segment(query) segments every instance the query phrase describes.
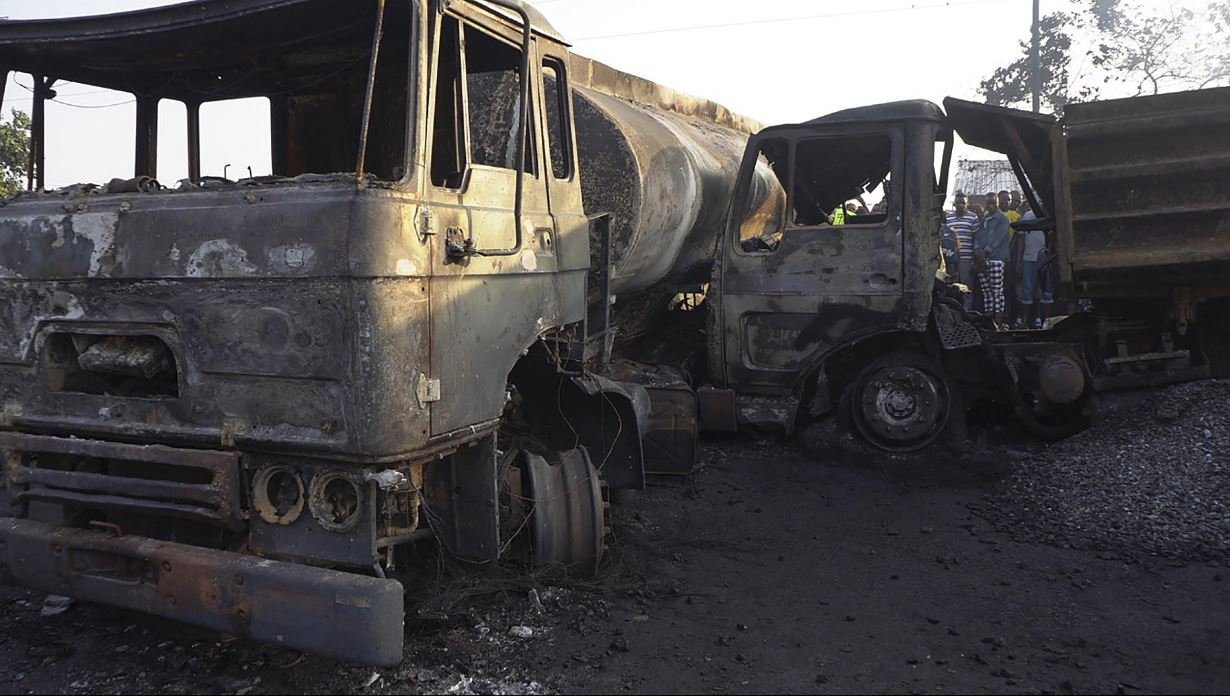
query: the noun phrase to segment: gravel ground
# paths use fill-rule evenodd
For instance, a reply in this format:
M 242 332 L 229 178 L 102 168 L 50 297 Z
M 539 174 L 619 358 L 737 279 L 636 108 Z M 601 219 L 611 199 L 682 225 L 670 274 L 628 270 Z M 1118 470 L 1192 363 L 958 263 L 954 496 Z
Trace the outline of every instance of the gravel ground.
M 1140 562 L 1110 560 L 1088 551 L 1016 541 L 989 521 L 986 498 L 1010 469 L 1002 455 L 980 462 L 952 457 L 878 464 L 861 456 L 816 456 L 770 440 L 731 438 L 706 446 L 704 469 L 689 477 L 661 479 L 615 513 L 615 537 L 600 580 L 571 586 L 494 570 L 457 575 L 431 557 L 404 567 L 422 582 L 409 582 L 405 659 L 396 669 L 365 668 L 213 634 L 120 610 L 80 603 L 57 615 L 42 616 L 43 595 L 0 587 L 0 693 L 71 693 L 389 694 L 400 693 L 1032 693 L 1226 693 L 1230 686 L 1230 619 L 1225 609 L 1226 568 L 1144 557 Z
M 989 507 L 1001 529 L 1021 541 L 1039 542 L 1135 558 L 1148 554 L 1182 562 L 1223 561 L 1230 559 L 1230 416 L 1230 381 L 1207 381 L 1174 386 L 1141 403 L 1112 414 L 1094 428 L 1055 445 L 1018 465 L 993 496 L 994 506 Z

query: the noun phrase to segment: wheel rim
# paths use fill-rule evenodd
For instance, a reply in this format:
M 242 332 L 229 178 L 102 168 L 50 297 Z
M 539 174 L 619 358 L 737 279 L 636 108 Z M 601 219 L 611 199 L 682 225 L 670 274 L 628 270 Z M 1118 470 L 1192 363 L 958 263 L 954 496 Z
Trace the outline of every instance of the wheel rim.
M 605 533 L 605 512 L 598 473 L 584 448 L 559 453 L 559 463 L 553 464 L 531 453 L 526 456 L 527 493 L 534 506 L 530 516 L 532 546 L 535 564 L 539 566 L 558 566 L 589 576 L 596 574 L 602 558 Z
M 929 445 L 940 435 L 947 423 L 949 415 L 949 397 L 944 381 L 926 370 L 915 366 L 898 365 L 880 368 L 860 380 L 856 394 L 857 401 L 854 407 L 854 419 L 861 434 L 874 445 L 887 451 L 902 452 L 915 451 Z

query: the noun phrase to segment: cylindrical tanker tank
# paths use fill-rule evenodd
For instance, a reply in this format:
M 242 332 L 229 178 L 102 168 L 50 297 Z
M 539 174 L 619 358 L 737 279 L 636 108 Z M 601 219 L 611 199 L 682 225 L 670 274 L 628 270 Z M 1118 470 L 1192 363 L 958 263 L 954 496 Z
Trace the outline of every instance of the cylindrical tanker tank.
M 612 213 L 612 291 L 625 296 L 660 287 L 667 288 L 707 281 L 748 138 L 762 126 L 711 101 L 695 98 L 575 54 L 571 60 L 578 152 L 586 211 Z
M 612 213 L 612 288 L 615 293 L 637 293 L 663 282 L 684 283 L 707 278 L 749 134 L 705 122 L 701 119 L 640 104 L 585 88 L 577 88 L 575 104 L 583 194 L 587 211 Z

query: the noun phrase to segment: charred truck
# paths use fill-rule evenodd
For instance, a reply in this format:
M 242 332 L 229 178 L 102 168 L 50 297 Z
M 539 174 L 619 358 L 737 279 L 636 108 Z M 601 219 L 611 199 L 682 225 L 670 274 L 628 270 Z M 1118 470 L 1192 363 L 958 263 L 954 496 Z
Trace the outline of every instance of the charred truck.
M 708 382 L 716 388 L 699 390 L 703 427 L 718 428 L 768 422 L 787 427 L 829 414 L 865 442 L 889 453 L 921 449 L 947 433 L 957 442 L 964 440 L 966 413 L 987 403 L 1007 408 L 1036 435 L 1051 440 L 1076 432 L 1096 416 L 1098 394 L 1230 374 L 1230 89 L 1215 89 L 1070 106 L 1064 119 L 949 99 L 944 110 L 928 102 L 906 102 L 852 109 L 799 125 L 771 127 L 754 136 L 749 145 L 708 290 Z M 967 143 L 1006 154 L 1038 219 L 1013 227 L 1044 231 L 1061 298 L 1093 301 L 1093 310 L 1076 312 L 1046 331 L 996 331 L 986 317 L 965 312 L 952 289 L 937 280 L 939 241 L 954 133 Z M 845 225 L 829 225 L 827 212 L 878 187 L 886 191 L 880 214 L 846 216 Z
M 576 55 L 541 15 L 519 0 L 212 0 L 105 17 L 0 24 L 0 70 L 30 75 L 35 93 L 29 190 L 0 207 L 0 581 L 136 610 L 346 660 L 392 665 L 401 657 L 403 589 L 393 576 L 416 543 L 433 539 L 460 559 L 486 564 L 512 554 L 586 573 L 600 562 L 610 496 L 643 487 L 646 471 L 687 471 L 696 455 L 697 432 L 768 424 L 786 428 L 831 415 L 880 450 L 915 450 L 962 429 L 966 411 L 986 399 L 1008 404 L 1040 432 L 1058 435 L 1090 408 L 1098 379 L 1203 371 L 1196 304 L 1227 277 L 1225 186 L 1166 209 L 1214 225 L 1175 233 L 1206 235 L 1201 258 L 1172 252 L 1171 276 L 1117 274 L 1144 262 L 1128 252 L 1091 271 L 1088 259 L 1125 238 L 1112 221 L 1098 238 L 1078 211 L 1098 189 L 1080 188 L 1067 162 L 1103 163 L 1102 178 L 1144 176 L 1149 166 L 1078 157 L 1076 130 L 1038 119 L 912 102 L 850 110 L 806 124 L 771 128 Z M 938 236 L 954 130 L 976 144 L 1002 146 L 1016 161 L 1074 287 L 1132 290 L 1141 276 L 1157 280 L 1155 314 L 1081 318 L 1048 332 L 997 333 L 937 284 Z M 65 81 L 124 91 L 136 97 L 134 177 L 50 190 L 45 187 L 46 104 Z M 271 174 L 234 180 L 202 171 L 201 106 L 253 96 L 268 99 Z M 180 101 L 186 109 L 188 177 L 172 188 L 158 183 L 159 103 Z M 885 210 L 830 226 L 825 213 L 865 191 L 884 190 Z M 1170 150 L 1175 171 L 1209 150 Z M 1225 148 L 1203 162 L 1210 176 L 1225 175 Z M 1225 126 L 1225 92 L 1208 116 Z M 1211 282 L 1186 281 L 1196 262 Z
M 185 621 L 212 629 L 354 661 L 393 665 L 402 657 L 403 589 L 389 574 L 403 549 L 427 537 L 462 559 L 484 564 L 525 548 L 535 563 L 593 570 L 603 550 L 605 492 L 644 486 L 643 440 L 651 410 L 647 389 L 596 368 L 610 361 L 614 341 L 609 298 L 708 276 L 713 246 L 697 238 L 720 228 L 746 140 L 757 126 L 720 108 L 570 54 L 558 32 L 521 0 L 215 0 L 99 17 L 0 23 L 0 70 L 33 81 L 31 189 L 0 207 L 0 445 L 5 483 L 0 498 L 0 580 Z M 46 190 L 47 102 L 68 82 L 127 92 L 135 97 L 135 171 L 108 183 Z M 256 97 L 268 99 L 272 174 L 235 180 L 202 169 L 202 113 L 214 102 Z M 167 100 L 186 107 L 188 175 L 177 187 L 158 184 L 159 103 Z

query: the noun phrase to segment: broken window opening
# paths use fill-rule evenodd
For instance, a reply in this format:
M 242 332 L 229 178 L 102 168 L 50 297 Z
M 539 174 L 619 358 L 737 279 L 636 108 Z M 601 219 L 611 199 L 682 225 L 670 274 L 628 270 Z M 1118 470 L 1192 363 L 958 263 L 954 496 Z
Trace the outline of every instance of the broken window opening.
M 517 143 L 523 114 L 521 92 L 522 53 L 520 49 L 469 25 L 463 28 L 456 18 L 446 16 L 441 19 L 440 44 L 435 93 L 432 165 L 433 185 L 457 190 L 463 186 L 467 169 L 476 166 L 516 171 L 518 155 Z M 532 176 L 538 175 L 533 121 L 526 130 L 525 171 Z
M 523 59 L 521 50 L 472 27 L 467 27 L 463 34 L 463 43 L 471 158 L 474 165 L 516 170 L 518 154 L 517 143 L 524 111 L 520 101 Z M 525 149 L 525 171 L 532 175 L 537 173 L 532 124 L 527 130 Z
M 157 37 L 112 39 L 105 57 L 85 49 L 71 53 L 35 46 L 13 65 L 20 73 L 15 82 L 34 88 L 30 72 L 52 64 L 64 73 L 45 104 L 45 167 L 48 190 L 80 184 L 98 184 L 106 191 L 156 191 L 157 187 L 133 185 L 133 174 L 155 174 L 164 185 L 196 179 L 180 188 L 195 188 L 203 178 L 209 187 L 254 177 L 270 184 L 304 175 L 355 175 L 376 12 L 374 8 L 338 8 L 329 20 L 329 32 L 308 37 L 289 28 L 266 46 L 235 35 L 248 25 L 226 27 L 195 25 L 167 29 Z M 405 182 L 410 169 L 417 30 L 415 0 L 389 0 L 375 78 L 365 172 L 379 182 Z M 195 105 L 200 105 L 200 133 L 192 130 Z M 10 102 L 22 102 L 18 86 L 8 94 Z M 18 106 L 31 112 L 33 92 Z M 146 44 L 163 52 L 150 56 Z M 188 45 L 192 50 L 167 48 Z
M 573 175 L 573 160 L 571 144 L 570 95 L 565 69 L 560 61 L 553 59 L 546 59 L 543 66 L 544 88 L 544 98 L 546 109 L 548 140 L 553 176 L 559 180 L 569 180 Z
M 786 221 L 790 147 L 788 141 L 781 139 L 772 139 L 760 143 L 758 159 L 749 179 L 738 242 L 745 252 L 761 253 L 774 251 L 780 243 Z
M 886 221 L 892 206 L 891 196 L 883 196 L 884 208 L 877 212 L 865 197 L 883 186 L 886 193 L 892 189 L 886 185 L 892 169 L 892 139 L 883 134 L 867 134 L 803 140 L 797 143 L 793 185 L 791 191 L 792 227 L 879 225 Z
M 203 180 L 237 180 L 273 175 L 271 152 L 270 101 L 265 97 L 204 103 L 200 110 L 201 172 Z
M 893 153 L 892 139 L 887 134 L 855 134 L 793 141 L 782 138 L 767 139 L 760 144 L 758 161 L 745 185 L 745 201 L 737 240 L 740 248 L 746 253 L 770 253 L 776 251 L 784 235 L 792 229 L 826 226 L 838 227 L 879 226 L 886 222 L 895 208 L 889 195 Z M 870 203 L 879 196 L 880 203 Z
M 161 100 L 158 105 L 157 173 L 161 182 L 176 182 L 189 178 L 188 155 L 187 106 L 181 102 L 170 100 Z
M 134 127 L 136 115 L 135 99 L 132 94 L 71 81 L 56 80 L 51 93 L 44 102 L 44 134 L 42 155 L 33 152 L 35 169 L 41 164 L 44 172 L 31 172 L 33 188 L 38 188 L 37 181 L 41 178 L 46 189 L 52 190 L 84 182 L 105 182 L 115 176 L 130 177 L 136 144 Z M 10 121 L 13 109 L 34 117 L 34 76 L 23 72 L 9 73 L 3 101 L 3 120 Z M 28 181 L 25 172 L 29 163 L 23 160 L 20 164 L 22 189 Z
M 434 186 L 455 189 L 462 186 L 466 164 L 465 129 L 463 102 L 464 92 L 461 77 L 460 24 L 455 18 L 446 16 L 441 19 L 436 80 L 432 143 L 431 179 Z

